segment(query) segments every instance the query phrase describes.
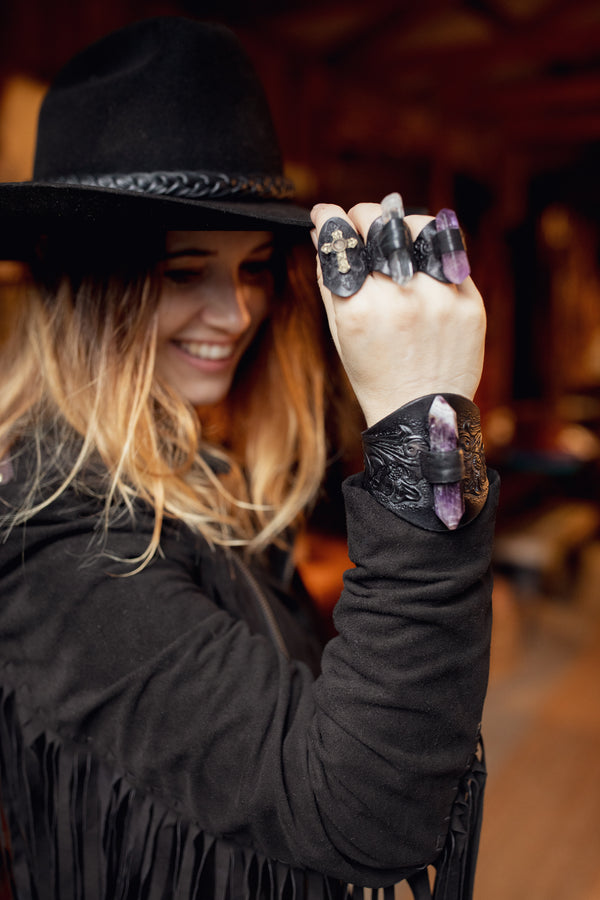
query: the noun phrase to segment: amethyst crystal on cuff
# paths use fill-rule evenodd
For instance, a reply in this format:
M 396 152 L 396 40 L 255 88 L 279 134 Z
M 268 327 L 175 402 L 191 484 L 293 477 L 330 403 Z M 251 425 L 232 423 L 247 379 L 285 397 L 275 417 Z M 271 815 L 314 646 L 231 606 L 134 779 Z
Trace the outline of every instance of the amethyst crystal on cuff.
M 434 452 L 451 452 L 457 450 L 458 442 L 457 413 L 441 395 L 436 395 L 430 407 L 428 416 L 429 424 L 430 449 Z M 434 510 L 439 519 L 451 530 L 457 529 L 465 510 L 461 482 L 452 483 L 433 484 Z

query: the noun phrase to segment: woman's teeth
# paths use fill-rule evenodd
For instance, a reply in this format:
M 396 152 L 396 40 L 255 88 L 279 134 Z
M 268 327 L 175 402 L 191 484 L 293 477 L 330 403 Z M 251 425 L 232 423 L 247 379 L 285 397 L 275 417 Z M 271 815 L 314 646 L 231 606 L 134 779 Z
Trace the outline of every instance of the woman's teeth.
M 219 344 L 191 342 L 180 342 L 181 348 L 190 355 L 200 359 L 211 360 L 224 360 L 233 355 L 233 344 Z

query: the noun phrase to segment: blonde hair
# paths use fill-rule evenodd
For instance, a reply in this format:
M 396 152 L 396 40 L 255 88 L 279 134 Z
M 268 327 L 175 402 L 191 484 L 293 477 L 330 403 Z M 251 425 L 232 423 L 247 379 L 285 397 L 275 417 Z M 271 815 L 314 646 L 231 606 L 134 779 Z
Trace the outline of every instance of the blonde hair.
M 11 525 L 25 521 L 71 486 L 92 493 L 103 501 L 107 527 L 115 510 L 128 509 L 133 516 L 138 499 L 154 509 L 154 531 L 145 553 L 134 562 L 145 565 L 159 549 L 161 527 L 166 516 L 178 519 L 216 545 L 243 545 L 253 554 L 281 538 L 315 497 L 323 476 L 327 455 L 324 416 L 326 402 L 325 349 L 320 302 L 292 252 L 285 285 L 276 298 L 269 318 L 240 364 L 232 389 L 221 407 L 202 420 L 188 402 L 155 377 L 156 325 L 159 286 L 150 264 L 117 265 L 98 271 L 49 275 L 46 270 L 44 287 L 29 287 L 27 300 L 1 359 L 3 389 L 0 393 L 0 455 L 18 442 L 36 446 L 38 465 L 25 502 L 11 517 Z M 50 485 L 47 472 L 55 479 L 57 465 L 62 475 Z M 104 473 L 102 478 L 88 479 L 89 471 Z

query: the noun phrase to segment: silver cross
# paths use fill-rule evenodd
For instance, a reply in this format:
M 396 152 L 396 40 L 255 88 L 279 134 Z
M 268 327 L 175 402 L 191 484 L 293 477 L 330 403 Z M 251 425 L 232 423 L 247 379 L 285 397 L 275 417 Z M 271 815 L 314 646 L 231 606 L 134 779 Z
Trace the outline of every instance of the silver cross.
M 331 235 L 331 241 L 322 245 L 320 249 L 325 254 L 335 253 L 338 271 L 343 274 L 349 272 L 351 268 L 347 258 L 346 250 L 355 248 L 358 244 L 357 237 L 344 238 L 341 229 L 335 229 Z

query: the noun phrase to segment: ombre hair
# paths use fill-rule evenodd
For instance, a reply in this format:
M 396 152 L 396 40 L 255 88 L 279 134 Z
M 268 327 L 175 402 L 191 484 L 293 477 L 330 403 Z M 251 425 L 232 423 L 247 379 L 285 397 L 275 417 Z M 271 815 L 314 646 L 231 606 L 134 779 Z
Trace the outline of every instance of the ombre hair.
M 101 500 L 107 529 L 113 516 L 126 510 L 133 517 L 140 501 L 154 509 L 154 531 L 145 553 L 133 562 L 143 567 L 159 549 L 162 524 L 166 518 L 177 518 L 212 544 L 247 547 L 247 553 L 257 553 L 285 536 L 316 496 L 324 474 L 327 452 L 324 411 L 340 405 L 332 394 L 345 394 L 342 380 L 326 378 L 326 341 L 320 302 L 296 250 L 278 251 L 277 259 L 287 258 L 286 272 L 275 278 L 277 291 L 270 314 L 241 361 L 228 396 L 218 408 L 203 415 L 155 375 L 156 327 L 160 282 L 156 267 L 164 238 L 138 239 L 132 251 L 132 240 L 95 241 L 87 235 L 85 240 L 45 247 L 13 332 L 2 352 L 0 406 L 0 454 L 34 446 L 37 462 L 23 505 L 9 517 L 11 526 L 25 521 L 71 486 Z

